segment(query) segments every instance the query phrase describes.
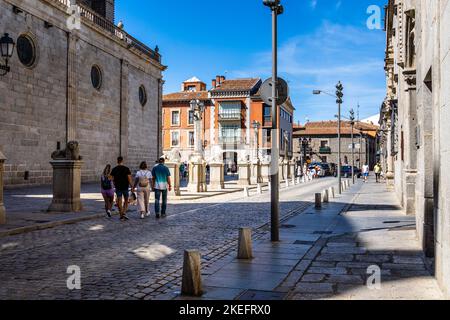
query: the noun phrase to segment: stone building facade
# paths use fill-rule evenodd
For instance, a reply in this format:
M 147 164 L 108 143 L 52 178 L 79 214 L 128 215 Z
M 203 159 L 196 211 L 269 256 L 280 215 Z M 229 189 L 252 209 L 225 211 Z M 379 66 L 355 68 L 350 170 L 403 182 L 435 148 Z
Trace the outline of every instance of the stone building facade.
M 386 57 L 387 96 L 381 107 L 381 125 L 383 134 L 381 141 L 383 161 L 388 168 L 388 183 L 393 186 L 407 214 L 416 215 L 417 225 L 417 234 L 422 244 L 425 254 L 433 264 L 438 281 L 446 295 L 450 298 L 450 201 L 448 197 L 450 190 L 450 177 L 445 173 L 450 167 L 450 109 L 450 14 L 450 0 L 389 0 L 386 9 L 386 32 L 387 36 Z
M 0 148 L 7 158 L 5 166 L 5 185 L 51 184 L 52 172 L 49 162 L 51 154 L 59 146 L 64 147 L 67 141 L 79 141 L 84 163 L 82 172 L 83 182 L 96 180 L 107 163 L 114 164 L 118 155 L 124 156 L 128 165 L 135 168 L 141 160 L 154 161 L 162 151 L 161 144 L 162 73 L 164 69 L 158 49 L 152 50 L 114 24 L 114 0 L 78 1 L 77 7 L 70 6 L 71 2 L 67 0 L 0 0 L 0 33 L 9 33 L 17 45 L 10 63 L 11 71 L 0 78 Z
M 338 157 L 339 142 L 338 139 L 338 125 L 337 121 L 323 121 L 321 122 L 310 122 L 303 126 L 297 126 L 294 132 L 294 154 L 297 161 L 301 161 L 304 151 L 301 142 L 302 139 L 311 139 L 307 148 L 307 156 L 314 162 L 321 162 L 337 164 L 339 162 Z M 353 141 L 355 145 L 354 156 L 355 162 L 355 166 L 361 168 L 366 162 L 372 169 L 377 161 L 377 148 L 378 126 L 360 122 L 354 124 L 353 135 Z M 341 124 L 341 158 L 343 164 L 352 164 L 353 159 L 352 154 L 351 123 L 344 120 Z

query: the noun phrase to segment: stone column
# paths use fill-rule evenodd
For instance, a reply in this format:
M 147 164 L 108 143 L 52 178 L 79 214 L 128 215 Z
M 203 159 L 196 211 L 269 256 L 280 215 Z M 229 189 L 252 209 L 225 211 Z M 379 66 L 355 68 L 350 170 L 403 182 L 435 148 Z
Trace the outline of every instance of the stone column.
M 82 205 L 80 196 L 81 192 L 81 168 L 84 162 L 73 160 L 54 160 L 50 162 L 53 168 L 53 198 L 52 203 L 48 209 L 48 212 L 78 212 L 82 211 Z
M 279 180 L 280 184 L 285 178 L 284 176 L 285 172 L 284 165 L 284 161 L 285 160 L 281 159 L 279 161 Z
M 203 160 L 201 156 L 193 156 L 189 164 L 189 178 L 188 191 L 192 193 L 198 193 L 207 192 L 206 179 L 206 174 L 205 165 Z
M 295 163 L 296 163 L 294 159 L 293 158 L 290 162 L 289 160 L 289 170 L 290 174 L 289 178 L 291 179 L 295 178 L 296 174 L 295 169 Z
M 386 181 L 388 185 L 388 186 L 392 186 L 394 183 L 394 177 L 395 179 L 394 170 L 394 158 L 392 154 L 392 136 L 391 125 L 390 121 L 388 121 L 388 125 L 387 146 L 387 155 L 388 153 L 387 160 L 387 164 Z
M 218 163 L 211 163 L 209 164 L 210 168 L 210 180 L 209 189 L 212 190 L 221 190 L 225 189 L 224 176 L 224 164 L 222 163 L 216 162 Z
M 246 161 L 246 162 L 243 161 L 238 163 L 239 173 L 239 185 L 243 186 L 247 186 L 251 185 L 251 173 L 250 162 Z
M 2 224 L 6 224 L 6 213 L 3 201 L 3 177 L 4 167 L 4 163 L 6 160 L 6 159 L 2 152 L 0 150 L 0 225 Z
M 270 179 L 270 166 L 271 168 L 270 162 L 262 162 L 261 167 L 261 174 L 262 182 L 265 183 L 269 183 Z
M 169 192 L 169 196 L 176 197 L 177 197 L 181 196 L 180 185 L 180 173 L 179 171 L 180 163 L 176 162 L 167 162 L 166 165 L 170 171 L 172 183 L 172 190 L 173 191 Z
M 259 159 L 255 160 L 254 160 L 251 165 L 251 184 L 256 185 L 254 184 L 262 183 L 262 178 L 261 163 Z

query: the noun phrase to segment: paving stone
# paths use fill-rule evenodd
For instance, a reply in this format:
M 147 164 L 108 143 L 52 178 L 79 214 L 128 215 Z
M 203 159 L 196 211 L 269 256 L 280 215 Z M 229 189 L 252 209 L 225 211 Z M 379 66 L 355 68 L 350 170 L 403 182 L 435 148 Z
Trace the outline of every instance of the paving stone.
M 301 282 L 319 282 L 323 281 L 326 277 L 326 275 L 324 274 L 306 274 L 301 278 Z
M 312 267 L 323 267 L 332 268 L 336 267 L 336 262 L 317 261 L 316 261 L 311 264 Z
M 412 257 L 408 256 L 394 256 L 393 258 L 393 262 L 397 264 L 415 264 L 424 265 L 424 261 L 421 257 L 417 257 L 413 256 Z
M 306 283 L 300 282 L 296 287 L 294 292 L 297 293 L 333 293 L 333 284 L 329 283 Z
M 335 283 L 354 284 L 360 284 L 360 285 L 364 284 L 364 282 L 361 276 L 355 275 L 332 275 L 327 278 L 327 282 Z
M 424 265 L 414 264 L 403 264 L 387 263 L 383 263 L 382 265 L 382 269 L 399 270 L 426 270 Z
M 307 270 L 308 275 L 309 274 L 318 274 L 337 275 L 343 275 L 347 274 L 347 270 L 344 268 L 332 268 L 316 267 L 312 267 Z
M 354 260 L 354 256 L 351 254 L 340 254 L 336 253 L 332 254 L 330 253 L 326 253 L 328 254 L 321 254 L 321 255 L 317 257 L 316 261 L 335 262 L 349 262 Z
M 392 257 L 389 255 L 376 255 L 370 254 L 368 255 L 356 255 L 355 260 L 358 261 L 362 262 L 379 263 L 384 263 L 392 261 Z

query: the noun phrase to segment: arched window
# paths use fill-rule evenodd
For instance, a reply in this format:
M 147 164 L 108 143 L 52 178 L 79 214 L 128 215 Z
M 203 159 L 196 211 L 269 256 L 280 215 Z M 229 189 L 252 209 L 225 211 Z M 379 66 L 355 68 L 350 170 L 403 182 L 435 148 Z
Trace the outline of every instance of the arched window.
M 91 80 L 92 84 L 95 89 L 100 90 L 100 89 L 102 85 L 102 72 L 99 66 L 95 65 L 91 67 Z
M 17 52 L 19 60 L 23 65 L 29 68 L 33 67 L 36 61 L 37 52 L 35 43 L 31 36 L 27 35 L 20 35 L 17 40 Z

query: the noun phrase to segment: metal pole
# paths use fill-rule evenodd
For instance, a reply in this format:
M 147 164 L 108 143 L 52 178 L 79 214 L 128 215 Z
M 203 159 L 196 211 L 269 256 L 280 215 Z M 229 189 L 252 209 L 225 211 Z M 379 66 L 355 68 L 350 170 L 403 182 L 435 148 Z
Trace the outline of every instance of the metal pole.
M 341 103 L 338 103 L 338 180 L 339 188 L 338 186 L 339 194 L 342 194 L 342 179 L 341 170 L 342 166 L 341 157 Z
M 351 127 L 352 125 L 351 131 L 352 149 L 352 176 L 353 184 L 355 184 L 355 173 L 354 169 L 355 165 L 355 158 L 354 154 L 355 149 L 354 138 L 354 123 L 352 120 Z
M 279 141 L 278 128 L 278 118 L 277 95 L 277 78 L 278 80 L 277 71 L 277 22 L 278 8 L 272 8 L 272 40 L 273 44 L 272 53 L 273 72 L 272 79 L 272 148 L 271 155 L 272 159 L 271 178 L 271 238 L 272 242 L 277 242 L 280 240 L 279 235 L 279 152 L 278 145 Z

